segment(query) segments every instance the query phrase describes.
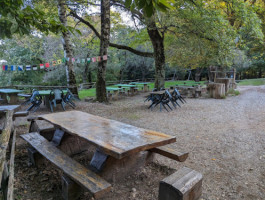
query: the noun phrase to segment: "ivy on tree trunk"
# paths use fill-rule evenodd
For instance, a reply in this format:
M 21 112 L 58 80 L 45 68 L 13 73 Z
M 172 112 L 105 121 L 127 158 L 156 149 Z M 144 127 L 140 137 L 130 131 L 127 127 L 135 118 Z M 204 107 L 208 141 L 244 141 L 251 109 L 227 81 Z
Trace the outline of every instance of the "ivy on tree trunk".
M 73 58 L 73 50 L 70 38 L 71 36 L 69 31 L 67 30 L 63 31 L 62 32 L 62 38 L 65 54 L 70 59 L 67 63 L 67 68 L 66 73 L 68 73 L 67 76 L 67 84 L 72 87 L 70 88 L 73 93 L 74 94 L 78 95 L 78 91 L 75 77 L 74 66 L 71 58 Z M 67 21 L 65 5 L 65 1 L 63 0 L 58 0 L 58 10 L 59 18 L 61 22 L 64 26 L 65 28 L 67 25 Z
M 100 56 L 107 55 L 108 53 L 109 42 L 110 32 L 110 0 L 101 0 L 101 27 L 100 46 Z M 107 60 L 103 60 L 98 63 L 97 77 L 96 90 L 96 97 L 97 101 L 102 102 L 106 102 L 108 101 L 106 93 L 106 82 L 105 80 L 106 74 Z
M 153 46 L 154 51 L 155 67 L 155 89 L 156 87 L 159 91 L 162 88 L 164 88 L 165 80 L 165 61 L 164 42 L 164 37 L 160 34 L 153 17 L 151 17 L 150 19 L 149 17 L 147 24 L 147 28 L 148 34 Z

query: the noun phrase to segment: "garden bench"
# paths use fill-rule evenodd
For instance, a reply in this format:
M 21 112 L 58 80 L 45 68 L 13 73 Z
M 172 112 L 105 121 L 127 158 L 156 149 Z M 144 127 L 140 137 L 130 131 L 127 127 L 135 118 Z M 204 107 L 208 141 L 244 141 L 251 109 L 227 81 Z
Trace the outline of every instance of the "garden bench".
M 174 149 L 168 145 L 166 145 L 164 146 L 158 147 L 150 149 L 149 151 L 162 155 L 169 158 L 180 162 L 184 162 L 188 157 L 188 154 L 190 154 L 186 152 L 184 153 L 180 152 L 175 149 Z
M 90 170 L 86 168 L 76 161 L 71 158 L 56 147 L 53 142 L 50 142 L 36 132 L 25 134 L 20 136 L 26 141 L 37 151 L 43 156 L 60 169 L 75 182 L 82 187 L 86 189 L 96 198 L 98 198 L 102 196 L 106 193 L 110 191 L 111 185 L 106 181 L 96 174 Z

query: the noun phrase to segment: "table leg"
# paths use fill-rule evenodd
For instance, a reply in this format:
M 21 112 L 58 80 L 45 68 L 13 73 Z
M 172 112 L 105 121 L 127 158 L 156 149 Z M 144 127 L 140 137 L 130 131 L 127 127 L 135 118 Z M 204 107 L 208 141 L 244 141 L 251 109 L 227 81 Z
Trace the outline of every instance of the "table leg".
M 102 170 L 106 161 L 108 157 L 109 156 L 105 154 L 97 149 L 93 156 L 92 161 L 91 159 L 90 165 L 94 171 L 95 170 L 97 172 L 103 171 Z
M 2 102 L 4 103 L 8 103 L 7 95 L 3 93 L 2 92 L 1 97 L 4 101 Z
M 117 100 L 118 99 L 118 95 L 119 91 L 114 91 L 114 99 Z
M 146 84 L 144 84 L 144 92 L 147 92 L 148 90 L 148 85 Z
M 50 97 L 46 95 L 45 97 L 44 95 L 44 105 L 49 109 L 50 109 L 49 98 Z
M 9 98 L 10 98 L 9 103 L 10 104 L 17 104 L 18 102 L 18 98 L 17 94 L 13 93 L 12 94 L 8 94 Z
M 134 87 L 131 87 L 130 90 L 132 97 L 134 94 Z

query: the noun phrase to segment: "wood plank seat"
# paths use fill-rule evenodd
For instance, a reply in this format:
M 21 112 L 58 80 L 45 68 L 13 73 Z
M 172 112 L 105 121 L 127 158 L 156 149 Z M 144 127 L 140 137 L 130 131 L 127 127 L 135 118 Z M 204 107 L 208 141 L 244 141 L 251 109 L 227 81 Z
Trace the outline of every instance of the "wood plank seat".
M 53 145 L 53 143 L 49 142 L 37 132 L 32 133 L 28 133 L 20 136 L 26 141 L 42 155 L 51 162 L 59 168 L 66 174 L 74 181 L 81 186 L 89 191 L 95 198 L 99 198 L 110 191 L 111 185 L 99 176 L 68 156 Z
M 13 120 L 14 119 L 17 117 L 23 117 L 28 116 L 29 112 L 27 111 L 22 111 L 18 112 L 15 112 L 13 116 Z
M 22 97 L 28 98 L 31 97 L 31 94 L 24 94 L 21 93 L 17 94 L 17 96 Z
M 164 156 L 169 158 L 180 162 L 184 162 L 188 157 L 188 154 L 190 154 L 186 152 L 184 153 L 180 152 L 175 149 L 174 149 L 168 145 L 166 145 L 164 146 L 158 147 L 150 149 L 149 151 L 156 153 L 157 153 Z

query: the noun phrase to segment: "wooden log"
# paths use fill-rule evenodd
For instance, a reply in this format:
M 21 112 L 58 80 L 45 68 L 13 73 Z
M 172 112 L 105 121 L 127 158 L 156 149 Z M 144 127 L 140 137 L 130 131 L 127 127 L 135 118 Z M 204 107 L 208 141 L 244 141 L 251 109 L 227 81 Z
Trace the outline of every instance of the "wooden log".
M 207 87 L 207 89 L 209 92 L 211 98 L 220 99 L 225 97 L 225 84 L 219 83 L 209 83 Z
M 10 158 L 9 173 L 8 188 L 7 199 L 9 200 L 13 200 L 14 198 L 13 194 L 14 188 L 14 165 L 15 153 L 16 137 L 16 128 L 13 133 L 12 145 Z
M 159 200 L 198 200 L 202 193 L 202 174 L 194 170 L 184 167 L 173 174 L 160 181 L 159 192 Z
M 0 154 L 0 186 L 2 181 L 1 179 L 4 168 L 4 164 L 6 159 L 6 150 L 7 150 L 10 137 L 12 129 L 13 123 L 12 117 L 14 112 L 13 110 L 6 112 L 6 118 L 5 120 L 4 127 L 1 134 L 0 135 Z

